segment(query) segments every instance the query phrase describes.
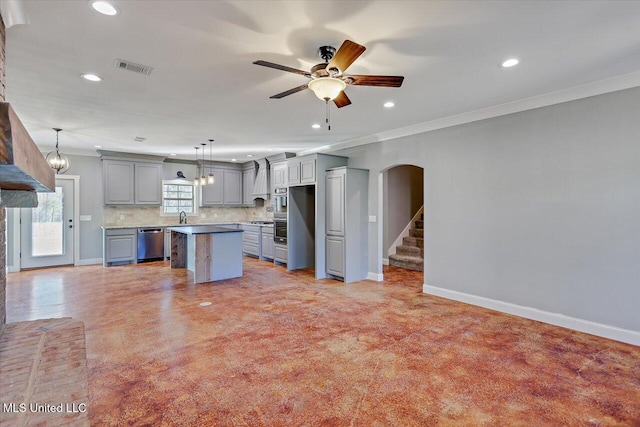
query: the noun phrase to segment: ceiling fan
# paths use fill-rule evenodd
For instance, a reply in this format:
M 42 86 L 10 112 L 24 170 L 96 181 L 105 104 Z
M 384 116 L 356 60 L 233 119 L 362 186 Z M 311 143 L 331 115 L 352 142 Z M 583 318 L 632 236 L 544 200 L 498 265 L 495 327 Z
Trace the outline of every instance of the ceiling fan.
M 261 60 L 253 62 L 254 64 L 302 75 L 310 79 L 309 83 L 302 85 L 272 96 L 269 98 L 278 99 L 306 89 L 311 89 L 318 98 L 327 101 L 332 100 L 339 109 L 352 103 L 344 91 L 347 85 L 362 86 L 395 87 L 401 87 L 404 76 L 356 75 L 348 75 L 344 74 L 348 67 L 365 51 L 365 47 L 349 40 L 345 40 L 338 50 L 331 46 L 323 46 L 318 49 L 317 53 L 324 62 L 313 66 L 309 72 Z

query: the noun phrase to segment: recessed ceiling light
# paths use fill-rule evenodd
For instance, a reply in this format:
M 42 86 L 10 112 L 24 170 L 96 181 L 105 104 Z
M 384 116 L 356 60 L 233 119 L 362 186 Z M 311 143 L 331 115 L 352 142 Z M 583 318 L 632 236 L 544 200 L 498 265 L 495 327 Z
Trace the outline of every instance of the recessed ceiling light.
M 101 81 L 103 79 L 99 76 L 94 74 L 88 73 L 84 73 L 86 74 L 82 74 L 81 77 L 88 81 L 97 82 Z
M 316 123 L 317 124 L 314 124 L 313 123 L 312 128 L 317 129 L 318 129 L 322 126 L 321 125 Z
M 395 106 L 395 103 L 390 101 L 386 102 L 382 105 L 386 108 L 391 108 Z
M 91 1 L 90 3 L 94 10 L 95 10 L 100 13 L 105 15 L 112 16 L 116 15 L 118 13 L 118 9 L 116 7 L 105 1 Z
M 170 156 L 175 156 L 178 154 L 174 153 L 171 153 Z
M 100 149 L 98 148 L 102 148 L 102 146 L 100 145 L 94 145 L 94 147 Z
M 268 151 L 274 151 L 274 149 L 273 148 L 269 148 Z
M 504 68 L 507 68 L 512 67 L 516 65 L 520 62 L 518 59 L 515 58 L 511 58 L 506 60 L 500 65 Z
M 251 154 L 247 154 L 247 157 L 253 157 L 253 155 Z
M 234 158 L 231 159 L 232 162 L 236 162 L 238 160 Z

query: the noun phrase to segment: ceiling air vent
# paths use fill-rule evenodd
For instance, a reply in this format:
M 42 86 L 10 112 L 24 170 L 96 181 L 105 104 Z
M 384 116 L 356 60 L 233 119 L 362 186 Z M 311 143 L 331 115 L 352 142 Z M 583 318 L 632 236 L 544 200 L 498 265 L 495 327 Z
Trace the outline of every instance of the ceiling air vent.
M 138 136 L 134 138 L 134 141 L 137 142 L 143 142 L 148 138 L 144 137 L 140 137 Z
M 123 60 L 117 59 L 115 65 L 115 67 L 119 69 L 123 69 L 146 75 L 149 75 L 153 69 L 152 67 L 137 64 Z

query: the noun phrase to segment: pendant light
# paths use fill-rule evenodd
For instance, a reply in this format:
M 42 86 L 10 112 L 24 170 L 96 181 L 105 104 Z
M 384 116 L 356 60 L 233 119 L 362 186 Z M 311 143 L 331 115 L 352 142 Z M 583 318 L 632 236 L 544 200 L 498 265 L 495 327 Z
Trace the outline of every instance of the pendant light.
M 205 175 L 205 149 L 206 143 L 201 143 L 203 151 L 202 152 L 202 174 L 200 180 L 200 184 L 203 186 L 207 184 L 207 179 Z
M 211 168 L 209 174 L 207 178 L 207 183 L 210 184 L 214 184 L 215 182 L 215 177 L 212 171 L 212 169 Z M 214 141 L 213 139 L 209 139 L 210 155 L 209 154 L 210 166 L 212 162 L 212 145 Z
M 54 131 L 56 131 L 56 140 L 55 153 L 53 150 L 46 155 L 46 159 L 49 164 L 56 172 L 56 174 L 63 174 L 69 170 L 70 164 L 68 157 L 64 155 L 59 152 L 59 142 L 58 138 L 59 132 L 63 130 L 59 128 L 53 128 Z
M 200 182 L 200 180 L 196 174 L 196 177 L 194 179 L 194 186 L 198 186 Z M 198 150 L 201 148 L 196 146 L 197 147 L 194 147 L 196 151 L 196 163 L 198 160 Z

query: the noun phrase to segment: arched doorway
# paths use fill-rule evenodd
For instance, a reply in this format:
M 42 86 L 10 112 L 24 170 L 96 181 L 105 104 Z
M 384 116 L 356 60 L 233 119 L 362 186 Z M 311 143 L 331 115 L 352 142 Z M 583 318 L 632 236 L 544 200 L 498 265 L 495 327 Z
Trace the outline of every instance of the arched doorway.
M 412 272 L 411 276 L 419 277 L 422 284 L 424 275 L 424 219 L 423 215 L 424 203 L 424 169 L 413 165 L 406 164 L 389 167 L 381 172 L 382 216 L 382 227 L 381 234 L 383 271 L 395 271 L 399 268 Z

